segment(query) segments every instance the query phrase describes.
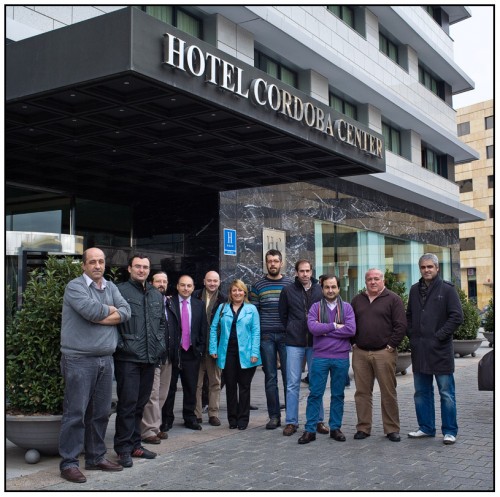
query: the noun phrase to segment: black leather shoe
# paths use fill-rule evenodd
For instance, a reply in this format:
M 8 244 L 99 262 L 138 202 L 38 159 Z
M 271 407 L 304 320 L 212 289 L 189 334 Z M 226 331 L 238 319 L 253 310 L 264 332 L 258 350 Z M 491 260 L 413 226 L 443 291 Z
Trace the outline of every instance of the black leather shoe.
M 370 436 L 370 434 L 361 431 L 357 431 L 355 435 L 354 434 L 354 439 L 360 440 L 358 439 L 364 439 Z
M 246 429 L 248 425 L 238 425 L 238 430 L 244 430 Z
M 279 418 L 270 418 L 270 419 L 266 425 L 265 428 L 268 430 L 276 429 L 277 427 L 281 426 L 281 422 Z
M 249 407 L 250 410 L 258 410 L 259 408 L 255 406 L 251 405 Z
M 390 441 L 395 442 L 400 442 L 401 439 L 399 433 L 395 432 L 387 434 L 387 437 Z
M 75 483 L 84 483 L 87 481 L 86 477 L 82 474 L 78 467 L 70 467 L 61 471 L 61 477 L 67 480 L 68 481 Z
M 346 441 L 346 437 L 345 436 L 341 431 L 340 429 L 336 429 L 330 432 L 330 438 L 340 442 L 344 442 Z
M 202 430 L 202 426 L 196 421 L 188 422 L 187 420 L 184 424 L 185 427 L 194 430 Z
M 231 429 L 237 429 L 238 427 L 238 425 L 236 424 L 230 424 L 229 427 Z
M 298 439 L 298 444 L 306 444 L 316 440 L 316 433 L 305 431 L 302 436 Z

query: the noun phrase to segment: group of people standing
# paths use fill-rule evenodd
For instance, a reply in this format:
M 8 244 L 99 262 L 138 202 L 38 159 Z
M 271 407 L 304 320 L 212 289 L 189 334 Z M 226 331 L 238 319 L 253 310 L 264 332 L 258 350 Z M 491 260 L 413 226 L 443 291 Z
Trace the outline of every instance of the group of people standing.
M 338 441 L 346 441 L 341 430 L 346 379 L 349 369 L 349 354 L 352 347 L 358 421 L 355 439 L 367 438 L 371 433 L 372 395 L 375 378 L 381 386 L 383 429 L 391 441 L 400 441 L 395 373 L 396 347 L 408 332 L 412 345 L 418 430 L 408 435 L 414 438 L 435 436 L 433 381 L 435 375 L 442 401 L 444 443 L 454 443 L 457 432 L 453 376 L 452 334 L 462 319 L 461 306 L 453 287 L 439 278 L 437 257 L 426 253 L 419 262 L 423 279 L 411 288 L 408 308 L 405 313 L 401 299 L 385 288 L 382 271 L 373 268 L 366 273 L 366 291 L 356 296 L 351 304 L 341 301 L 339 277 L 325 274 L 319 284 L 312 276 L 312 265 L 306 259 L 295 263 L 295 280 L 282 274 L 282 254 L 274 249 L 265 254 L 267 273 L 249 288 L 238 278 L 229 285 L 227 298 L 220 291 L 220 277 L 214 270 L 206 273 L 203 289 L 195 291 L 193 277 L 181 275 L 173 297 L 167 295 L 168 277 L 163 271 L 154 274 L 149 284 L 150 260 L 143 254 L 135 254 L 128 263 L 129 281 L 116 285 L 104 278 L 105 255 L 98 247 L 85 250 L 82 259 L 82 276 L 68 283 L 64 296 L 61 332 L 61 370 L 66 384 L 60 438 L 61 476 L 70 482 L 83 483 L 87 479 L 79 468 L 79 454 L 85 452 L 85 470 L 119 471 L 133 465 L 133 458 L 153 459 L 157 455 L 143 444 L 160 444 L 173 426 L 175 397 L 180 376 L 183 390 L 182 417 L 186 428 L 201 431 L 203 379 L 208 378 L 208 423 L 220 427 L 219 408 L 222 381 L 226 386 L 227 414 L 230 429 L 245 430 L 249 424 L 251 383 L 258 365 L 263 365 L 269 419 L 266 430 L 281 427 L 281 409 L 287 408 L 283 435 L 290 436 L 298 430 L 300 384 L 304 361 L 308 364 L 310 393 L 307 402 L 305 431 L 298 444 L 313 442 L 318 431 Z M 110 414 L 113 375 L 116 379 L 117 401 L 114 443 L 117 463 L 107 460 L 104 439 Z M 323 395 L 330 374 L 331 401 L 328 428 L 324 422 Z M 285 393 L 284 406 L 280 401 L 277 376 L 280 369 Z

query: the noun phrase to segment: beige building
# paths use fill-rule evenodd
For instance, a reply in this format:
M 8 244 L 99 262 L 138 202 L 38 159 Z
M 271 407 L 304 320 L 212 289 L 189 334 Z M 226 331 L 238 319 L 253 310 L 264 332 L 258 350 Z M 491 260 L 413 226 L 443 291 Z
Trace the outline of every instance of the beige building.
M 456 165 L 456 181 L 460 189 L 460 201 L 486 214 L 486 220 L 461 224 L 459 228 L 460 238 L 460 259 L 462 288 L 470 298 L 476 298 L 479 309 L 486 305 L 493 294 L 494 262 L 494 128 L 494 111 L 493 99 L 461 108 L 457 110 L 457 129 L 459 138 L 480 154 L 479 160 Z

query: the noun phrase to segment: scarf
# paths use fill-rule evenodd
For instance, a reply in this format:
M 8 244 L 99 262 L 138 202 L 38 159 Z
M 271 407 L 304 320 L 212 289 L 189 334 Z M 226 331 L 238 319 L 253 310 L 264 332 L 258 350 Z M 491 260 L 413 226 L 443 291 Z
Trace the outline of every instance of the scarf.
M 336 307 L 335 311 L 336 313 L 334 321 L 337 324 L 344 324 L 344 311 L 343 302 L 339 294 L 336 300 Z M 319 322 L 324 323 L 330 323 L 329 316 L 329 309 L 326 301 L 323 297 L 320 302 L 319 311 Z

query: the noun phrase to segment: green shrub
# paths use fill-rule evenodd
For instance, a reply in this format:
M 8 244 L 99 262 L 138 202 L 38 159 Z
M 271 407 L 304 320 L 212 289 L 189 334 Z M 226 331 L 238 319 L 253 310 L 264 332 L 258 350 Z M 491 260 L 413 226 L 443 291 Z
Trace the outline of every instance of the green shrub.
M 480 326 L 480 317 L 477 309 L 474 303 L 468 299 L 465 293 L 462 289 L 457 287 L 457 291 L 461 302 L 463 312 L 464 320 L 458 329 L 454 332 L 453 339 L 458 340 L 472 340 L 477 338 L 479 326 Z
M 484 331 L 490 332 L 494 332 L 495 325 L 494 316 L 494 300 L 492 296 L 488 304 L 489 307 L 487 312 L 485 316 Z
M 68 282 L 82 274 L 81 262 L 71 257 L 59 258 L 50 255 L 44 266 L 31 272 L 23 297 L 23 308 L 17 311 L 11 323 L 7 323 L 6 336 L 6 394 L 10 411 L 24 413 L 61 414 L 64 392 L 63 380 L 60 372 L 60 339 L 62 304 L 64 291 Z
M 397 275 L 389 270 L 386 270 L 384 276 L 385 283 L 385 287 L 390 290 L 397 294 L 402 299 L 405 310 L 408 302 L 408 296 L 406 291 L 406 287 L 405 283 L 397 280 Z M 398 352 L 411 352 L 409 337 L 405 336 L 397 348 Z

